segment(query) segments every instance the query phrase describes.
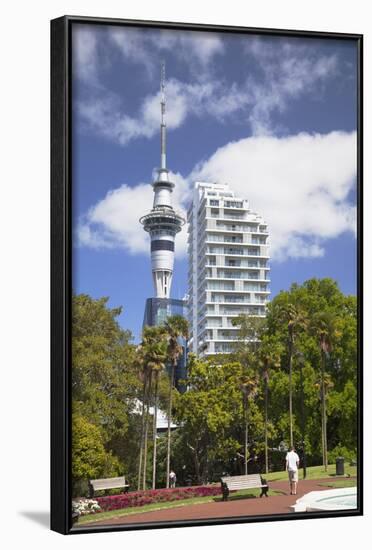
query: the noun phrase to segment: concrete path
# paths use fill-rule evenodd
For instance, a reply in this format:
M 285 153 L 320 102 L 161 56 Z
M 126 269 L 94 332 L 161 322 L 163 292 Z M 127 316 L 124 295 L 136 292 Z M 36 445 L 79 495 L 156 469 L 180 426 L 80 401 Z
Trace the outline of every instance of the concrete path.
M 192 504 L 161 510 L 138 513 L 112 519 L 108 519 L 101 521 L 95 521 L 91 526 L 108 525 L 119 525 L 134 524 L 151 522 L 165 522 L 234 517 L 241 517 L 255 515 L 291 513 L 289 507 L 295 503 L 298 498 L 311 491 L 317 491 L 329 489 L 329 487 L 323 486 L 321 484 L 328 481 L 335 481 L 334 477 L 318 480 L 305 480 L 299 482 L 298 487 L 297 495 L 289 495 L 289 483 L 285 481 L 269 482 L 270 489 L 275 490 L 282 491 L 286 494 L 259 498 L 250 498 L 233 501 L 223 502 L 211 502 L 199 504 Z M 89 526 L 85 522 L 84 526 Z

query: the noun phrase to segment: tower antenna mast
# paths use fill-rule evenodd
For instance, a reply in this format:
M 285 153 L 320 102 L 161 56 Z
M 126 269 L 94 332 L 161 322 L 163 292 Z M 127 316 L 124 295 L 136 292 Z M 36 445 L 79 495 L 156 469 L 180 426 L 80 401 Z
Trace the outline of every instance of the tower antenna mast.
M 161 103 L 161 169 L 166 170 L 166 135 L 165 112 L 165 106 L 166 102 L 165 95 L 165 62 L 163 61 L 161 65 L 161 77 L 160 81 Z

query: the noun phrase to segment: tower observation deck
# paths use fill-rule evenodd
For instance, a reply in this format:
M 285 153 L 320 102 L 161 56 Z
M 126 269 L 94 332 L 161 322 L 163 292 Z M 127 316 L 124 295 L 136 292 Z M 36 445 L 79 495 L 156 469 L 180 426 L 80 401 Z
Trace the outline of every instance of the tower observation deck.
M 165 99 L 165 66 L 163 62 L 161 70 L 161 124 L 160 128 L 161 144 L 161 160 L 160 167 L 157 171 L 157 178 L 152 184 L 154 191 L 154 199 L 152 211 L 140 218 L 140 222 L 143 226 L 144 230 L 150 234 L 151 242 L 151 264 L 155 294 L 156 298 L 169 298 L 171 287 L 174 261 L 175 241 L 176 234 L 181 231 L 182 226 L 185 222 L 184 218 L 173 210 L 172 201 L 172 193 L 175 186 L 169 179 L 169 172 L 166 166 L 166 134 L 165 111 L 166 102 Z

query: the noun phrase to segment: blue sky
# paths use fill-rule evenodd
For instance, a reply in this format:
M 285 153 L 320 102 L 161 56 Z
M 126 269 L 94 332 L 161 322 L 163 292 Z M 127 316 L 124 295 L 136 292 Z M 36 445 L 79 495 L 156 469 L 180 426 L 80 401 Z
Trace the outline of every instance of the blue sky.
M 84 292 L 94 297 L 109 296 L 111 306 L 123 305 L 120 323 L 138 338 L 141 328 L 145 300 L 153 294 L 148 240 L 137 219 L 152 208 L 152 179 L 159 162 L 159 83 L 161 61 L 166 61 L 167 86 L 168 166 L 175 184 L 174 207 L 184 212 L 190 200 L 190 190 L 195 180 L 226 182 L 239 195 L 249 200 L 251 208 L 263 215 L 269 225 L 271 236 L 271 286 L 272 296 L 295 281 L 301 282 L 311 277 L 333 277 L 345 293 L 354 294 L 356 290 L 355 193 L 356 177 L 356 44 L 349 41 L 233 35 L 190 31 L 164 31 L 88 24 L 75 26 L 73 32 L 73 221 L 74 225 L 73 284 L 76 293 Z M 173 297 L 180 298 L 186 293 L 186 230 L 177 237 L 175 270 L 172 288 Z

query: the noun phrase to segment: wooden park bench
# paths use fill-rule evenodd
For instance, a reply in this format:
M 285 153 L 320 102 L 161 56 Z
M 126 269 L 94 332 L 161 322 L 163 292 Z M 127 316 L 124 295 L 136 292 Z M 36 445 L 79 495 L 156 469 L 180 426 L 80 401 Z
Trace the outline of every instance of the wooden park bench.
M 268 491 L 269 487 L 266 480 L 262 478 L 260 474 L 253 474 L 249 475 L 231 476 L 221 477 L 221 485 L 223 497 L 222 500 L 227 502 L 229 495 L 230 491 L 245 489 L 260 488 L 261 490 L 260 498 L 264 495 L 268 498 Z
M 112 489 L 123 488 L 126 493 L 130 485 L 126 483 L 125 476 L 121 477 L 109 478 L 103 479 L 89 480 L 89 498 L 93 497 L 95 492 L 98 491 Z

